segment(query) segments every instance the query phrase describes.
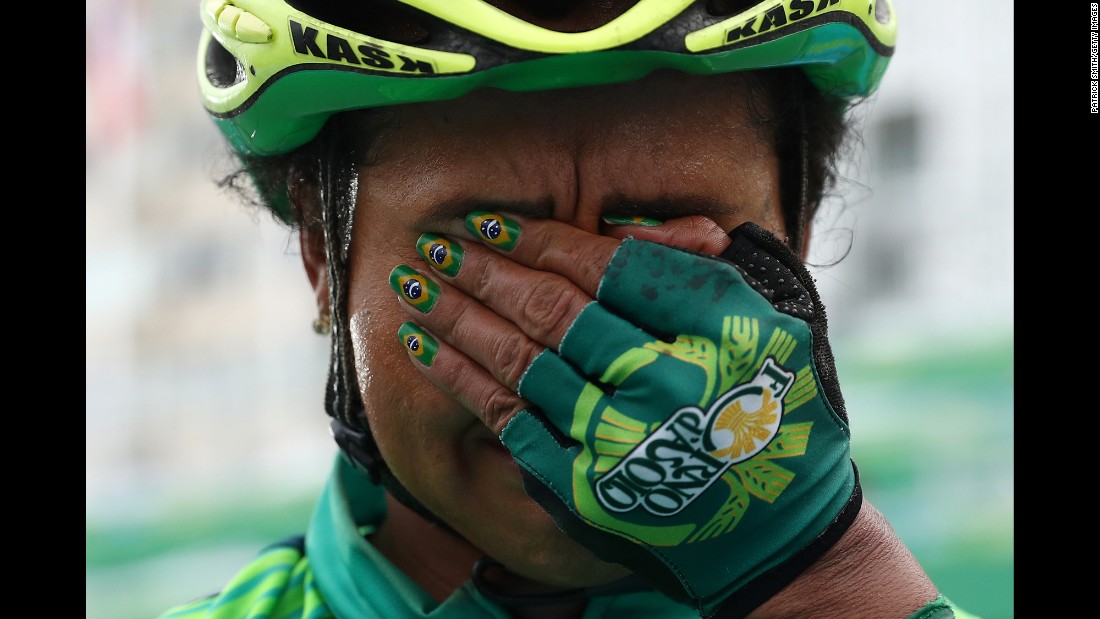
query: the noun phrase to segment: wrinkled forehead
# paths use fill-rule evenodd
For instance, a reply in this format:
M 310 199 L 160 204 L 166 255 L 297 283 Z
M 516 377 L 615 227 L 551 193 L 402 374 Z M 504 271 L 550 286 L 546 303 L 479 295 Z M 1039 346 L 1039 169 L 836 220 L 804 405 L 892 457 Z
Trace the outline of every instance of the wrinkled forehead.
M 756 77 L 741 72 L 701 77 L 663 69 L 635 82 L 550 91 L 522 92 L 482 89 L 453 100 L 418 103 L 390 108 L 383 113 L 365 112 L 374 118 L 366 135 L 373 143 L 371 161 L 392 160 L 411 148 L 427 148 L 453 156 L 464 149 L 455 147 L 465 144 L 484 156 L 487 148 L 511 149 L 521 153 L 538 148 L 563 148 L 580 154 L 592 148 L 613 147 L 644 151 L 654 147 L 669 149 L 688 149 L 705 158 L 711 148 L 728 148 L 731 135 L 758 148 L 772 144 L 773 117 L 769 98 Z
M 666 218 L 696 214 L 715 216 L 742 214 L 778 222 L 778 163 L 770 126 L 754 103 L 749 81 L 739 75 L 698 76 L 662 71 L 636 82 L 563 91 L 518 93 L 482 90 L 457 100 L 413 104 L 393 109 L 373 146 L 369 162 L 361 167 L 360 207 L 371 211 L 370 221 L 422 221 L 425 225 L 457 220 L 472 208 L 513 208 L 525 204 L 522 214 L 590 222 L 605 212 Z

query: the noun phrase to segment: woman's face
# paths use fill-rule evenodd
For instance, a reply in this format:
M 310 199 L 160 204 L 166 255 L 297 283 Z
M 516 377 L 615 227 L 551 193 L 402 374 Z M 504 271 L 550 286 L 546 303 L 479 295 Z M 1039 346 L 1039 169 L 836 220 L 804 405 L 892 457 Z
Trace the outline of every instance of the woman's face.
M 470 210 L 496 210 L 564 221 L 589 231 L 601 230 L 601 215 L 634 215 L 666 220 L 693 214 L 708 215 L 727 231 L 749 219 L 783 237 L 776 158 L 767 133 L 750 118 L 744 83 L 737 75 L 706 78 L 661 72 L 637 83 L 569 91 L 526 93 L 483 91 L 460 100 L 404 106 L 375 144 L 370 164 L 361 170 L 350 263 L 348 307 L 357 374 L 366 414 L 382 455 L 395 475 L 416 497 L 479 548 L 520 574 L 554 584 L 574 586 L 606 581 L 620 574 L 620 568 L 602 563 L 559 531 L 547 514 L 523 492 L 519 470 L 493 432 L 472 413 L 427 380 L 410 359 L 396 334 L 408 317 L 387 279 L 394 266 L 407 263 L 427 273 L 414 245 L 424 231 L 468 238 L 462 220 Z

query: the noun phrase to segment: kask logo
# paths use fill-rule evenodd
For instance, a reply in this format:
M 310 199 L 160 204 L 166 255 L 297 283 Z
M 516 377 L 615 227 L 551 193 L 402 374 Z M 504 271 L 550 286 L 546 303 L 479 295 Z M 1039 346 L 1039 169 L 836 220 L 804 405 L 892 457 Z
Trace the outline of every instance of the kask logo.
M 353 65 L 394 72 L 428 74 L 435 73 L 435 68 L 431 62 L 423 59 L 414 58 L 383 48 L 379 43 L 368 41 L 353 41 L 332 32 L 321 32 L 317 28 L 304 25 L 292 19 L 288 22 L 294 49 L 296 53 Z
M 764 450 L 779 432 L 784 412 L 783 400 L 796 380 L 796 373 L 779 365 L 773 357 L 767 357 L 752 380 L 733 387 L 718 397 L 705 409 L 693 406 L 680 408 L 596 482 L 596 496 L 601 505 L 609 511 L 621 513 L 640 508 L 656 516 L 668 516 L 678 513 L 700 496 L 733 465 L 747 460 Z
M 752 16 L 745 22 L 728 29 L 726 36 L 727 43 L 756 36 L 777 28 L 782 28 L 791 23 L 821 12 L 830 7 L 838 4 L 841 0 L 810 0 L 790 0 L 785 8 L 782 2 L 758 16 Z

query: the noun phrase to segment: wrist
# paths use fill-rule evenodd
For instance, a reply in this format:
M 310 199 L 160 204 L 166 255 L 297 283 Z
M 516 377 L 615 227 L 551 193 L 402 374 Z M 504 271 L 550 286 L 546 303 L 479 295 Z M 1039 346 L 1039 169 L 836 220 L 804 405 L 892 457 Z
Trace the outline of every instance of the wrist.
M 748 615 L 748 619 L 812 619 L 842 616 L 852 619 L 904 619 L 938 596 L 937 589 L 899 538 L 883 515 L 865 500 L 855 520 L 838 542 L 789 585 Z

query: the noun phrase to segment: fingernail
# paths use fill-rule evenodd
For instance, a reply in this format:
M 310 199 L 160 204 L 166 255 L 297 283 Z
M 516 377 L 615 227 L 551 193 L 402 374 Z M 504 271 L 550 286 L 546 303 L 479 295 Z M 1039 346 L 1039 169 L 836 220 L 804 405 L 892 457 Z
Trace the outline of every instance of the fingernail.
M 663 221 L 647 217 L 613 216 L 603 216 L 602 220 L 607 223 L 613 225 L 635 225 L 653 227 L 663 225 Z
M 477 211 L 469 214 L 465 221 L 467 229 L 476 236 L 489 244 L 506 251 L 511 251 L 518 240 L 521 231 L 519 224 L 496 213 L 484 211 Z
M 458 273 L 465 252 L 458 243 L 430 233 L 425 233 L 417 240 L 417 250 L 433 269 L 452 277 Z
M 425 366 L 431 366 L 438 351 L 438 342 L 412 322 L 404 322 L 398 330 L 398 338 L 412 356 Z
M 403 265 L 399 265 L 392 270 L 389 277 L 389 282 L 392 288 L 407 301 L 421 312 L 426 313 L 432 309 L 437 300 L 440 293 L 439 286 L 434 282 L 410 267 Z

